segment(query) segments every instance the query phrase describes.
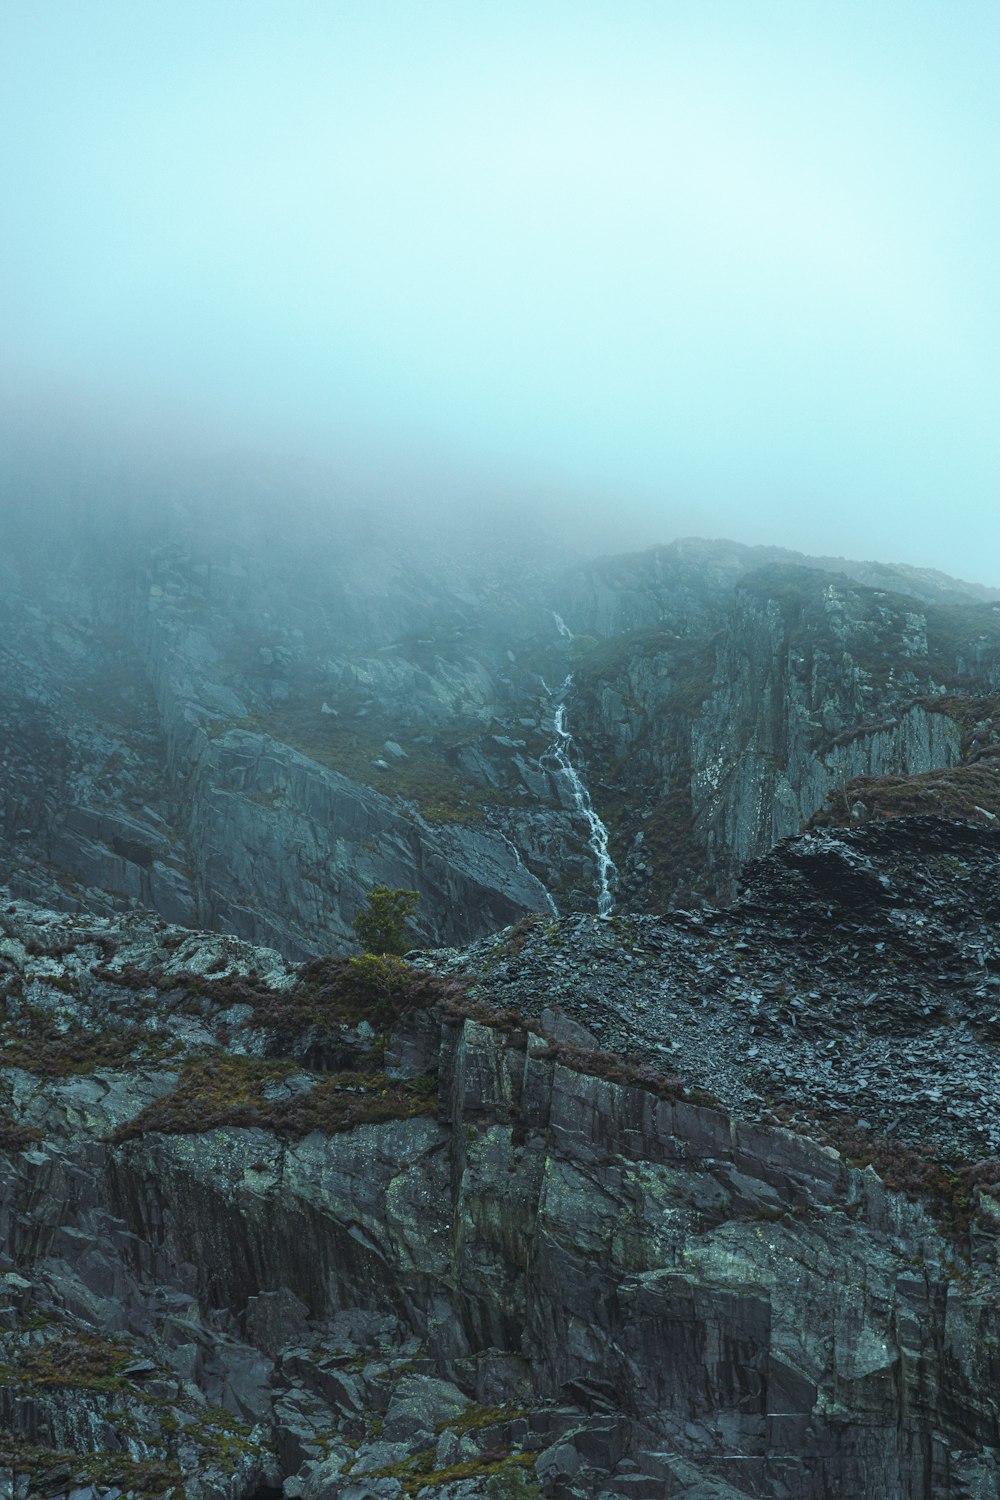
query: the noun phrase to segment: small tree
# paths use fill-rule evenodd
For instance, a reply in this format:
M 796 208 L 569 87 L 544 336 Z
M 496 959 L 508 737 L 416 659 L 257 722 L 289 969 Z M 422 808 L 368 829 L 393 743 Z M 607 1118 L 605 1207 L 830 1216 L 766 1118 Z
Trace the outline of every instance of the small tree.
M 406 930 L 406 923 L 415 914 L 419 899 L 418 891 L 395 889 L 380 885 L 368 891 L 365 907 L 354 918 L 353 927 L 365 953 L 401 955 L 411 946 Z

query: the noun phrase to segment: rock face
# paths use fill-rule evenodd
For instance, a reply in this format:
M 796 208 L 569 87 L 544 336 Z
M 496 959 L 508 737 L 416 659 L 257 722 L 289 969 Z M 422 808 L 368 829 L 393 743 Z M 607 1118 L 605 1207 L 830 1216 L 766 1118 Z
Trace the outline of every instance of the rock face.
M 907 1500 L 995 1495 L 1000 1485 L 1000 1347 L 994 1145 L 998 837 L 941 819 L 903 820 L 791 840 L 750 870 L 744 896 L 728 911 L 664 918 L 528 920 L 490 944 L 425 957 L 417 968 L 326 959 L 294 969 L 272 951 L 142 917 L 88 918 L 6 903 L 0 945 L 4 1006 L 0 1402 L 9 1490 L 17 1496 L 136 1492 L 239 1497 L 513 1496 Z M 607 1046 L 641 1045 L 646 1057 L 625 1061 Z M 928 1086 L 908 1110 L 905 1089 L 920 1077 Z
M 29 538 L 8 557 L 5 602 L 11 647 L 3 658 L 5 758 L 1 793 L 8 876 L 24 894 L 95 911 L 139 901 L 172 920 L 197 921 L 303 954 L 352 943 L 351 921 L 371 884 L 416 886 L 423 896 L 415 934 L 425 941 L 463 941 L 553 901 L 537 871 L 551 875 L 555 860 L 589 880 L 589 854 L 552 774 L 538 763 L 549 741 L 543 720 L 550 697 L 537 677 L 513 684 L 503 621 L 519 600 L 498 605 L 501 646 L 475 647 L 472 606 L 452 600 L 444 580 L 411 581 L 398 599 L 350 595 L 348 570 L 331 560 L 323 599 L 299 598 L 306 561 L 301 550 L 284 557 L 262 539 L 239 548 L 220 536 L 205 563 L 189 542 L 145 544 L 100 560 L 83 533 L 53 569 L 40 570 Z M 523 856 L 512 838 L 524 798 L 535 803 Z M 393 645 L 393 628 L 419 637 L 405 650 Z M 379 555 L 382 588 L 399 564 Z M 447 642 L 419 636 L 420 626 L 448 634 Z
M 742 548 L 729 561 L 731 573 L 744 568 L 727 595 L 720 591 L 711 550 L 688 556 L 681 544 L 643 559 L 646 586 L 626 617 L 657 621 L 598 645 L 575 677 L 577 732 L 615 834 L 613 851 L 624 876 L 625 904 L 641 905 L 650 891 L 658 901 L 734 894 L 741 864 L 803 828 L 825 805 L 851 810 L 859 795 L 848 790 L 856 779 L 908 778 L 953 768 L 999 738 L 994 730 L 1000 669 L 1000 605 L 944 595 L 930 601 L 854 582 L 850 577 L 782 563 L 751 570 Z M 920 807 L 989 822 L 997 792 L 992 764 L 977 797 L 951 796 L 946 781 Z M 607 620 L 606 594 L 580 601 L 597 624 Z M 858 817 L 870 815 L 862 795 Z
M 76 528 L 23 517 L 5 538 L 2 581 L 0 844 L 6 878 L 19 893 L 51 905 L 106 913 L 138 903 L 172 920 L 231 932 L 299 957 L 352 943 L 352 920 L 372 883 L 417 888 L 422 897 L 413 938 L 425 944 L 467 943 L 529 913 L 596 910 L 594 838 L 554 748 L 560 703 L 584 783 L 610 838 L 620 908 L 641 911 L 733 895 L 741 865 L 821 814 L 829 821 L 891 814 L 894 799 L 851 784 L 958 771 L 978 756 L 975 786 L 951 801 L 951 781 L 926 786 L 915 810 L 960 812 L 975 821 L 1000 813 L 993 766 L 980 758 L 1000 733 L 1000 602 L 936 575 L 715 543 L 688 542 L 574 569 L 564 557 L 535 562 L 508 537 L 470 560 L 455 538 L 387 543 L 344 516 L 325 530 L 299 516 L 276 536 L 271 509 L 198 513 L 179 501 L 102 528 L 86 510 Z

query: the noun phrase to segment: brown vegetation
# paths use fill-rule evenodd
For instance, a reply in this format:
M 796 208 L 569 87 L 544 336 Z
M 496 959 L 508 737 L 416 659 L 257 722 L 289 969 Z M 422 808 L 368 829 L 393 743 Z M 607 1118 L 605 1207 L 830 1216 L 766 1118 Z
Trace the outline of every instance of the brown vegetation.
M 397 1081 L 380 1074 L 338 1073 L 317 1080 L 300 1092 L 269 1099 L 267 1085 L 278 1085 L 297 1070 L 292 1062 L 226 1056 L 218 1052 L 190 1059 L 182 1068 L 175 1091 L 145 1107 L 134 1119 L 119 1127 L 111 1139 L 117 1144 L 147 1133 L 188 1134 L 224 1127 L 261 1128 L 286 1138 L 299 1139 L 315 1131 L 330 1135 L 353 1129 L 356 1125 L 437 1114 L 437 1092 L 432 1079 Z

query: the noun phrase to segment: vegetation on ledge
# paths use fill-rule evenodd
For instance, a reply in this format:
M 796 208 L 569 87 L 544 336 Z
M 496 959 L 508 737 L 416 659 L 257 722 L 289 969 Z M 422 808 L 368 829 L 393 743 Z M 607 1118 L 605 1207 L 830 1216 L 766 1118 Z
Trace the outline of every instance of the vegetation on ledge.
M 364 1020 L 378 1032 L 392 1025 L 409 1009 L 425 1009 L 439 1002 L 457 1000 L 468 991 L 470 980 L 462 977 L 443 977 L 410 967 L 396 956 L 367 954 L 357 958 L 326 956 L 307 961 L 300 967 L 298 983 L 288 991 L 263 990 L 255 996 L 253 1024 L 272 1031 L 279 1046 L 287 1045 L 310 1027 L 338 1025 L 356 1026 Z
M 401 1482 L 403 1495 L 409 1497 L 418 1495 L 426 1489 L 469 1479 L 484 1481 L 482 1493 L 486 1500 L 529 1500 L 542 1494 L 539 1487 L 527 1477 L 533 1475 L 536 1454 L 503 1450 L 487 1450 L 473 1458 L 444 1468 L 435 1468 L 436 1448 L 431 1447 L 410 1458 L 364 1475 L 365 1479 L 394 1478 Z
M 437 1114 L 437 1090 L 432 1079 L 421 1078 L 400 1082 L 382 1075 L 345 1072 L 314 1078 L 296 1072 L 295 1064 L 285 1060 L 264 1060 L 218 1053 L 191 1058 L 181 1070 L 175 1090 L 152 1103 L 114 1133 L 112 1139 L 117 1144 L 147 1133 L 193 1134 L 224 1127 L 261 1128 L 286 1138 L 299 1139 L 315 1131 L 330 1135 L 350 1130 L 359 1125 Z M 300 1090 L 280 1089 L 283 1082 L 293 1075 L 302 1082 Z
M 124 1388 L 123 1372 L 135 1363 L 138 1356 L 132 1347 L 93 1334 L 71 1333 L 49 1339 L 24 1350 L 17 1364 L 0 1366 L 0 1385 L 21 1387 L 35 1390 L 48 1387 L 110 1392 Z
M 16 1476 L 28 1476 L 31 1495 L 61 1494 L 70 1489 L 96 1485 L 102 1490 L 117 1489 L 128 1495 L 146 1495 L 171 1500 L 185 1494 L 184 1479 L 176 1462 L 158 1457 L 134 1459 L 124 1452 L 101 1452 L 89 1455 L 46 1448 L 33 1444 L 10 1439 L 0 1433 L 0 1465 Z
M 116 1069 L 153 1063 L 162 1059 L 171 1049 L 171 1042 L 152 1037 L 139 1026 L 131 1025 L 94 1031 L 74 1020 L 64 1023 L 51 1013 L 37 1008 L 24 1007 L 19 1014 L 0 1025 L 0 1043 L 4 1067 L 23 1069 L 41 1077 L 61 1078 L 92 1073 L 100 1069 Z
M 969 1236 L 980 1193 L 993 1198 L 1000 1197 L 1000 1162 L 993 1160 L 976 1161 L 944 1160 L 929 1147 L 918 1149 L 865 1127 L 853 1114 L 809 1112 L 811 1119 L 808 1125 L 794 1117 L 794 1111 L 778 1107 L 775 1112 L 789 1127 L 837 1150 L 848 1164 L 860 1170 L 870 1166 L 890 1190 L 922 1204 L 938 1224 L 943 1235 L 967 1254 L 969 1247 Z
M 975 761 L 911 776 L 875 776 L 855 778 L 829 794 L 825 803 L 808 824 L 810 828 L 849 826 L 870 820 L 924 815 L 962 819 L 982 824 L 1000 820 L 1000 747 Z

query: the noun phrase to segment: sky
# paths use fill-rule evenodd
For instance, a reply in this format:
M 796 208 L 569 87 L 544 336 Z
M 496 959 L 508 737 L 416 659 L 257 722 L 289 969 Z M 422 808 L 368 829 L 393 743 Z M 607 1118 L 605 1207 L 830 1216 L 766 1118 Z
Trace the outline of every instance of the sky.
M 194 434 L 200 442 L 326 462 L 370 496 L 498 510 L 528 505 L 601 548 L 651 545 L 692 534 L 930 566 L 1000 586 L 1000 4 L 976 0 L 435 0 L 0 0 L 0 403 L 17 412 L 72 409 L 121 424 Z

